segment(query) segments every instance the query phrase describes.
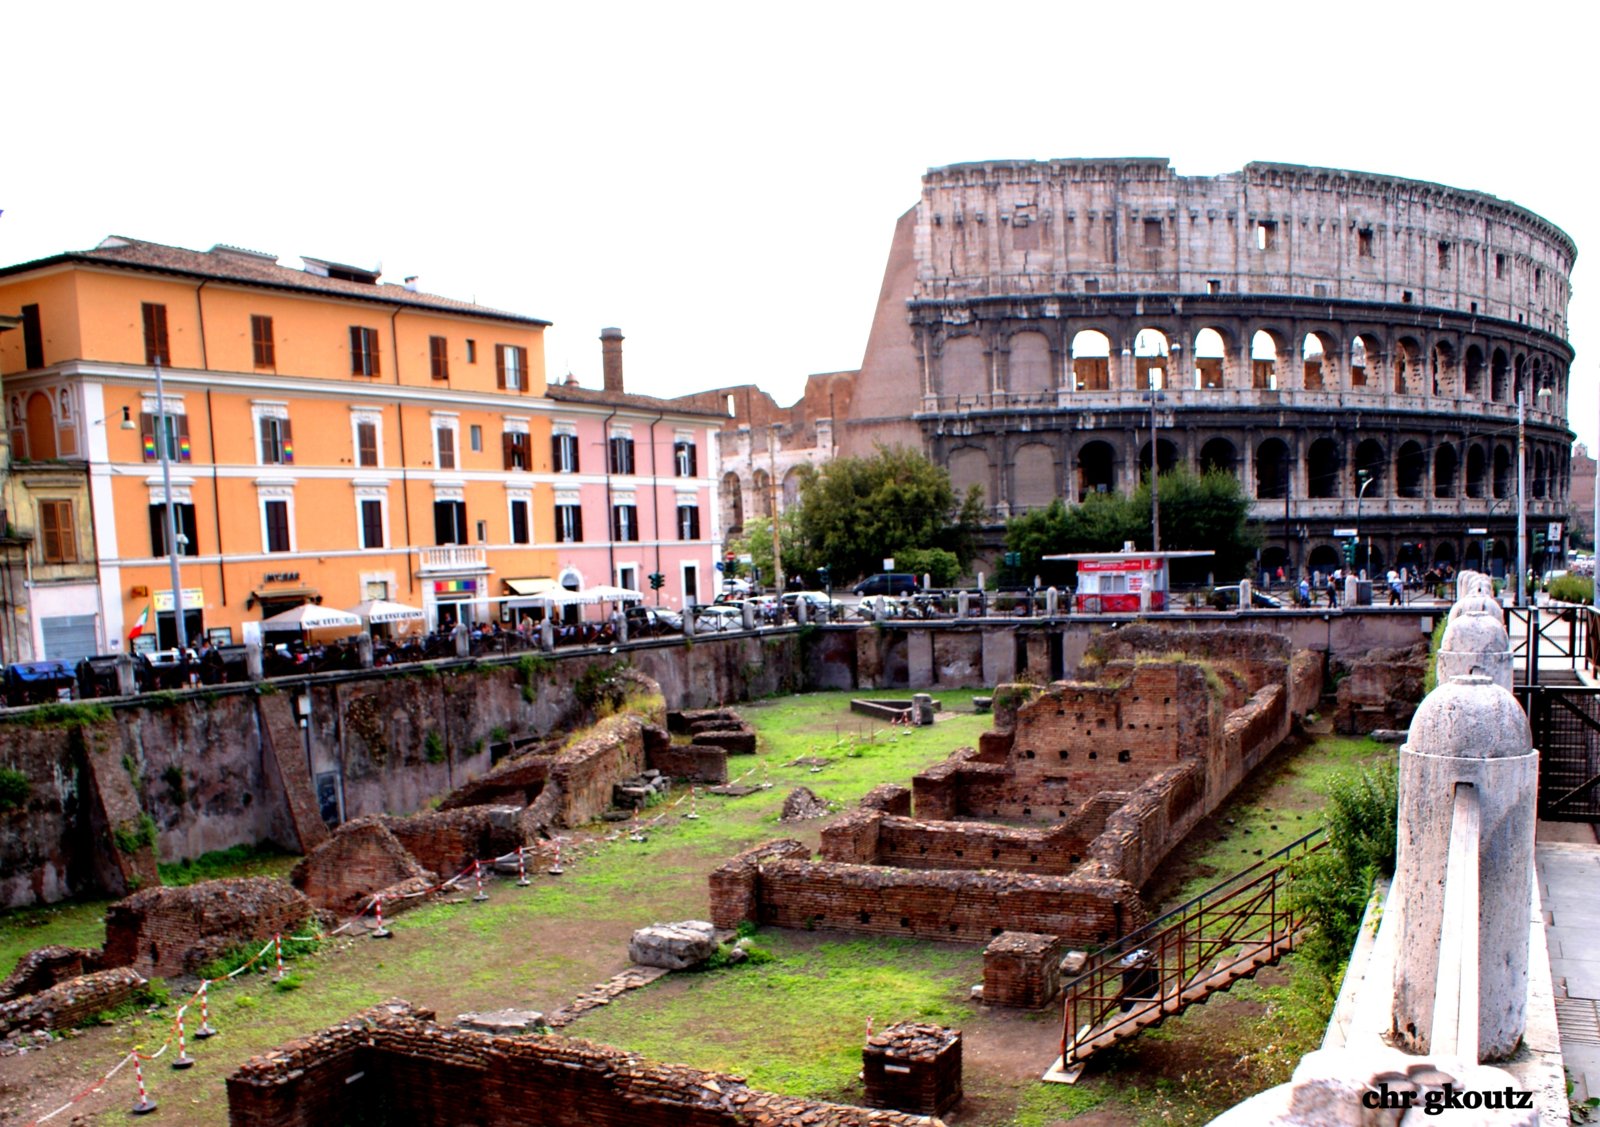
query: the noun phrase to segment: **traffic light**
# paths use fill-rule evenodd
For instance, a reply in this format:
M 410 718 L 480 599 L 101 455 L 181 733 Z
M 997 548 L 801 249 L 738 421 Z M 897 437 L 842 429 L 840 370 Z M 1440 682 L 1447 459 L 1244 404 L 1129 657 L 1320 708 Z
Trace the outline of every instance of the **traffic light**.
M 1354 569 L 1356 558 L 1356 541 L 1353 539 L 1346 539 L 1342 544 L 1345 566 Z
M 830 568 L 826 566 L 817 568 L 817 572 L 819 584 L 825 588 L 829 588 L 831 584 L 831 572 Z
M 1021 566 L 1021 553 L 1014 551 L 1004 553 L 1003 560 L 1004 566 L 1014 568 Z
M 648 577 L 649 584 L 652 590 L 659 590 L 664 586 L 665 580 L 665 576 L 659 572 L 652 572 Z
M 1541 531 L 1535 531 L 1533 535 L 1534 541 L 1534 549 L 1536 553 L 1544 551 L 1545 547 L 1545 533 Z

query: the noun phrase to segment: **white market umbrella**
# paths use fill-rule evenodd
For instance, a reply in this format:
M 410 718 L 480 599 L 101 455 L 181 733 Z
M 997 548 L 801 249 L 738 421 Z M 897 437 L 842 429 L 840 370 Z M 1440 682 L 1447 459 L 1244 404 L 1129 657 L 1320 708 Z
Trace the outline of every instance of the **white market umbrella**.
M 421 609 L 383 599 L 372 599 L 364 601 L 349 609 L 349 613 L 358 617 L 369 624 L 384 624 L 424 619 L 424 613 Z
M 356 614 L 331 608 L 326 608 L 308 603 L 262 620 L 261 625 L 262 630 L 312 630 L 330 628 L 342 628 L 359 629 L 363 622 Z

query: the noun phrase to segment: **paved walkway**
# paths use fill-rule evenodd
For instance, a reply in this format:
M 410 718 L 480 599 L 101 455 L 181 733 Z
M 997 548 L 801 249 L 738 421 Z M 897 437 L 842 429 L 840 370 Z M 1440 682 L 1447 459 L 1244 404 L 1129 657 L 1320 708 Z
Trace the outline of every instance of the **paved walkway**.
M 1592 1095 L 1600 1096 L 1600 843 L 1596 842 L 1595 827 L 1584 823 L 1539 823 L 1535 860 L 1544 912 L 1562 1054 L 1569 1077 L 1577 1084 L 1571 1098 L 1581 1101 Z

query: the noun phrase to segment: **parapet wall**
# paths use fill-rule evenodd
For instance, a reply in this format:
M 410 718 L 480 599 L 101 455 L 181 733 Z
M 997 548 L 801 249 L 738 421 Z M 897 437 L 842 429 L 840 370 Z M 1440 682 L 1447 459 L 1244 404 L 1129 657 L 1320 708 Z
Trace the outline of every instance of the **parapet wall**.
M 679 1066 L 649 1064 L 638 1056 L 591 1042 L 554 1036 L 502 1037 L 435 1026 L 431 1012 L 413 1012 L 402 1003 L 391 1003 L 244 1064 L 227 1079 L 230 1123 L 237 1127 L 320 1127 L 332 1123 L 360 1122 L 375 1127 L 450 1127 L 467 1122 L 484 1127 L 514 1127 L 534 1120 L 547 1127 L 913 1127 L 942 1127 L 938 1119 L 778 1096 L 749 1088 L 740 1078 Z

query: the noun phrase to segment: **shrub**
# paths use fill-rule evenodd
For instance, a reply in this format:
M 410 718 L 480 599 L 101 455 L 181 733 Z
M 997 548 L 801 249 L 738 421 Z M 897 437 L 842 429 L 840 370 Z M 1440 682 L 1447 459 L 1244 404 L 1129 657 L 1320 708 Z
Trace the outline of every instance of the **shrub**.
M 28 776 L 20 770 L 9 767 L 0 767 L 0 811 L 7 811 L 24 806 L 32 789 Z
M 426 735 L 424 741 L 424 752 L 428 763 L 437 764 L 443 762 L 446 757 L 446 751 L 442 739 L 436 730 L 430 730 Z
M 135 819 L 126 820 L 113 829 L 112 834 L 115 845 L 123 853 L 132 854 L 143 848 L 153 847 L 157 839 L 157 827 L 153 818 L 147 813 L 142 813 Z
M 1594 600 L 1594 581 L 1592 577 L 1572 575 L 1554 577 L 1549 581 L 1546 588 L 1549 599 L 1557 601 L 1592 605 Z

